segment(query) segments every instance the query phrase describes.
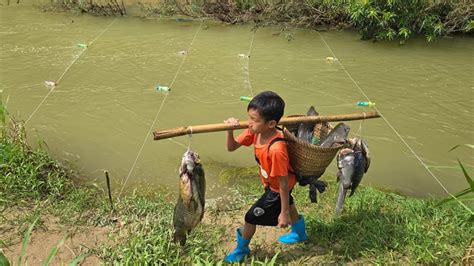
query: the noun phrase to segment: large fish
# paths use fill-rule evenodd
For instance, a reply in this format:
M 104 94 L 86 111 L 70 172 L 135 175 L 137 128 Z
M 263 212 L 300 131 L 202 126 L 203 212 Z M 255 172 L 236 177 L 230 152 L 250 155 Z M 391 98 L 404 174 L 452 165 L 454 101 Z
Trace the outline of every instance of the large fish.
M 316 122 L 308 122 L 304 123 L 300 123 L 298 126 L 297 131 L 297 138 L 298 138 L 308 143 L 312 143 L 312 140 L 314 128 L 316 124 Z M 313 106 L 311 106 L 306 114 L 308 116 L 315 116 L 319 115 L 318 113 Z
M 193 228 L 197 226 L 202 219 L 204 214 L 205 198 L 205 174 L 199 158 L 198 154 L 188 149 L 183 155 L 181 165 L 179 171 L 180 180 L 179 185 L 179 196 L 174 210 L 173 223 L 175 232 L 174 235 L 174 241 L 183 245 L 186 243 L 187 236 Z
M 322 147 L 328 148 L 329 147 L 333 147 L 338 145 L 342 145 L 346 144 L 348 135 L 350 130 L 349 126 L 343 123 L 340 123 L 336 125 L 322 141 L 320 145 Z
M 370 154 L 366 142 L 359 138 L 353 138 L 349 141 L 352 147 L 342 149 L 337 156 L 337 163 L 339 170 L 337 174 L 337 179 L 339 183 L 339 189 L 336 207 L 336 214 L 339 214 L 342 210 L 347 192 L 350 188 L 351 190 L 349 197 L 353 195 L 356 189 L 360 183 L 365 172 L 366 173 L 370 165 Z

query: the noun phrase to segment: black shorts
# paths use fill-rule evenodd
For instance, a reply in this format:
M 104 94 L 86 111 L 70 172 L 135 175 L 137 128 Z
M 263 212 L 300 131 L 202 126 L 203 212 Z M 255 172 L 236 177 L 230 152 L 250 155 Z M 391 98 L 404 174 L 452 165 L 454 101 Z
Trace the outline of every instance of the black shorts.
M 253 205 L 248 211 L 245 216 L 245 222 L 256 225 L 274 226 L 278 225 L 278 218 L 281 212 L 281 206 L 280 193 L 271 191 L 269 188 L 265 188 L 265 193 Z M 293 198 L 291 194 L 291 189 L 289 192 L 289 205 L 293 205 Z

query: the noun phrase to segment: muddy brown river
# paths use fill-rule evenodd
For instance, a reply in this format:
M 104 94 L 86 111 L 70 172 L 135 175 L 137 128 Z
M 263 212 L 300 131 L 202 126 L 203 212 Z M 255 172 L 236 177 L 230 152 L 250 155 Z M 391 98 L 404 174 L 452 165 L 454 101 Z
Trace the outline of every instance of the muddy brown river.
M 13 116 L 25 122 L 29 140 L 33 145 L 44 140 L 51 155 L 81 171 L 87 179 L 104 184 L 103 170 L 107 169 L 113 179 L 115 192 L 138 187 L 147 189 L 163 187 L 172 191 L 177 190 L 178 168 L 182 155 L 188 146 L 199 153 L 206 171 L 209 198 L 221 196 L 230 186 L 218 178 L 221 172 L 233 167 L 246 167 L 255 165 L 251 149 L 244 148 L 232 153 L 226 151 L 225 132 L 200 134 L 153 142 L 151 131 L 189 125 L 220 123 L 230 115 L 247 121 L 246 103 L 239 100 L 239 96 L 251 96 L 264 90 L 274 90 L 283 97 L 287 106 L 285 114 L 302 114 L 313 104 L 321 115 L 330 115 L 369 111 L 375 109 L 355 106 L 357 101 L 372 101 L 383 118 L 348 123 L 351 127 L 351 136 L 360 135 L 368 141 L 373 164 L 361 183 L 395 190 L 409 195 L 422 196 L 434 195 L 447 196 L 440 183 L 452 194 L 468 186 L 457 163 L 458 157 L 471 172 L 474 165 L 473 149 L 464 146 L 448 153 L 454 145 L 474 143 L 473 64 L 474 39 L 466 37 L 445 38 L 429 44 L 422 38 L 411 40 L 401 46 L 394 42 L 361 41 L 357 32 L 347 31 L 320 32 L 294 29 L 278 35 L 280 29 L 276 27 L 259 28 L 254 32 L 251 25 L 231 26 L 208 20 L 147 19 L 134 17 L 118 18 L 95 17 L 68 13 L 43 13 L 28 5 L 2 5 L 0 9 L 0 89 L 2 102 Z M 171 88 L 169 94 L 156 91 L 157 84 Z M 337 172 L 333 163 L 327 170 L 328 175 Z M 58 82 L 57 87 L 47 86 L 45 81 Z M 289 42 L 285 35 L 295 37 Z

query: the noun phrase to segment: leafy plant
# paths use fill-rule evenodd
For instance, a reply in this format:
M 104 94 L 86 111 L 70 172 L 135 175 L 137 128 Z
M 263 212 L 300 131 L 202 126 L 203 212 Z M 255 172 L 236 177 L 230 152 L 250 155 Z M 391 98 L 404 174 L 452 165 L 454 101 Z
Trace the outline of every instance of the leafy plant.
M 401 44 L 414 35 L 419 34 L 425 35 L 426 39 L 430 42 L 438 38 L 454 32 L 470 32 L 473 28 L 469 26 L 472 22 L 474 4 L 468 1 L 437 1 L 415 0 L 368 0 L 366 1 L 352 1 L 350 5 L 349 10 L 351 21 L 361 34 L 363 39 L 386 40 L 398 39 Z
M 64 243 L 67 237 L 67 235 L 65 235 L 55 247 L 53 247 L 50 253 L 50 254 L 47 258 L 43 265 L 47 266 L 48 265 L 52 262 L 55 256 L 56 256 L 59 249 Z
M 5 266 L 10 266 L 10 264 L 8 260 L 3 254 L 0 250 L 0 265 Z
M 81 254 L 77 256 L 70 262 L 69 266 L 76 266 L 80 264 L 84 259 L 92 254 L 91 252 L 88 252 Z
M 18 265 L 21 265 L 23 257 L 25 260 L 25 266 L 27 261 L 25 254 L 26 254 L 26 250 L 27 244 L 30 238 L 34 227 L 38 221 L 39 220 L 39 216 L 37 216 L 34 221 L 29 227 L 27 231 L 25 233 L 22 242 L 22 247 L 20 256 L 18 260 Z
M 464 201 L 473 200 L 474 198 L 474 182 L 464 166 L 459 159 L 457 159 L 460 167 L 467 182 L 469 186 L 465 189 L 454 194 L 450 197 L 444 199 L 438 202 L 437 205 L 438 206 L 445 204 L 454 200 Z M 465 146 L 470 148 L 474 148 L 474 145 L 470 144 L 465 144 L 463 145 L 458 145 L 450 149 L 450 151 L 454 150 L 460 147 Z M 469 219 L 473 219 L 473 215 L 471 210 L 471 218 Z
M 0 137 L 4 136 L 6 132 L 6 115 L 7 117 L 6 109 L 3 104 L 3 103 L 0 96 Z

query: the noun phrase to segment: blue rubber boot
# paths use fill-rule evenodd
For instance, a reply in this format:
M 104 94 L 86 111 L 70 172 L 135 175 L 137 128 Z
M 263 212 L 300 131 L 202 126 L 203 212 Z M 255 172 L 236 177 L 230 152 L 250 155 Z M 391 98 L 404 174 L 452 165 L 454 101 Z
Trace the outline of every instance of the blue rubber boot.
M 283 235 L 279 237 L 279 242 L 283 244 L 293 244 L 308 240 L 308 238 L 305 229 L 305 225 L 304 218 L 301 214 L 299 219 L 298 221 L 291 225 L 291 232 L 287 234 Z
M 228 263 L 242 262 L 246 256 L 250 254 L 250 251 L 249 246 L 250 240 L 248 240 L 244 239 L 239 229 L 236 230 L 237 240 L 237 247 L 230 253 L 224 258 L 224 261 Z

